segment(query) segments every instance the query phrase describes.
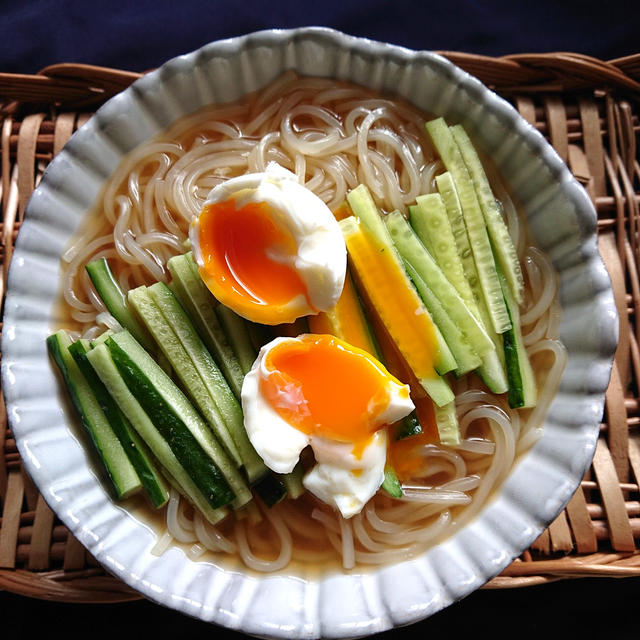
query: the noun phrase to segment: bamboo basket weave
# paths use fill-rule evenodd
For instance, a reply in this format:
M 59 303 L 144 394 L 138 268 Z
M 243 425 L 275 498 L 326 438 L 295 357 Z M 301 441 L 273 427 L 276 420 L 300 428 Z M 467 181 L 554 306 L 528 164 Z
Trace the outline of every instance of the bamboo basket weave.
M 612 279 L 620 321 L 620 337 L 593 464 L 566 509 L 522 556 L 486 586 L 490 588 L 517 587 L 573 577 L 620 577 L 640 575 L 640 280 L 637 272 L 640 258 L 640 169 L 638 147 L 640 124 L 640 54 L 607 62 L 572 53 L 526 54 L 495 58 L 444 51 L 445 56 L 480 79 L 515 105 L 523 117 L 547 137 L 589 194 L 597 209 L 600 250 Z M 0 225 L 1 299 L 4 295 L 9 262 L 27 201 L 45 168 L 73 132 L 87 120 L 96 107 L 140 76 L 136 73 L 78 64 L 62 64 L 48 67 L 36 75 L 0 74 L 0 136 L 2 221 Z M 46 599 L 71 602 L 118 602 L 142 597 L 103 570 L 53 514 L 22 467 L 0 393 L 0 590 Z

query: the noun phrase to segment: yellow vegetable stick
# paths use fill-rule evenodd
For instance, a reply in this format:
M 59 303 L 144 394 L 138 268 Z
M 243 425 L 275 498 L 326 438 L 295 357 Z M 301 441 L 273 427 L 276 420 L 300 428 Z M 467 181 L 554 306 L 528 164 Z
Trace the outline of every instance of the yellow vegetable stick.
M 438 406 L 443 406 L 454 399 L 453 393 L 445 380 L 438 375 L 434 367 L 434 362 L 438 354 L 435 328 L 420 298 L 408 279 L 405 271 L 389 250 L 382 245 L 353 218 L 347 218 L 340 223 L 354 271 L 369 300 L 420 383 Z
M 359 300 L 349 270 L 347 270 L 344 286 L 340 297 L 335 306 L 330 310 L 308 318 L 310 332 L 319 334 L 324 333 L 336 336 L 348 343 L 370 353 L 373 357 L 378 357 L 378 353 Z

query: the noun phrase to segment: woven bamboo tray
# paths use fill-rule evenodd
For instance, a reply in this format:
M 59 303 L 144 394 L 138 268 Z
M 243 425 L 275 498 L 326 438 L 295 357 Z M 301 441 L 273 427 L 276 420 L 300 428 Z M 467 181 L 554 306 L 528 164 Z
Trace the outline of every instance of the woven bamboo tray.
M 640 54 L 606 62 L 572 53 L 522 55 L 494 58 L 444 51 L 445 56 L 480 79 L 515 105 L 523 116 L 548 138 L 590 195 L 597 209 L 600 250 L 612 279 L 620 320 L 620 341 L 615 360 L 594 462 L 566 509 L 522 556 L 486 586 L 493 588 L 517 587 L 572 577 L 605 576 L 640 576 L 640 355 L 640 281 L 639 277 L 640 175 L 638 136 L 640 129 Z M 27 201 L 45 168 L 76 128 L 82 125 L 96 107 L 140 76 L 136 73 L 76 64 L 50 66 L 36 75 L 0 74 L 0 139 L 2 211 L 0 257 L 2 272 L 0 296 L 4 299 L 8 267 Z M 23 468 L 6 417 L 4 401 L 0 393 L 0 588 L 19 594 L 67 602 L 118 602 L 142 597 L 121 582 L 105 573 L 53 514 Z

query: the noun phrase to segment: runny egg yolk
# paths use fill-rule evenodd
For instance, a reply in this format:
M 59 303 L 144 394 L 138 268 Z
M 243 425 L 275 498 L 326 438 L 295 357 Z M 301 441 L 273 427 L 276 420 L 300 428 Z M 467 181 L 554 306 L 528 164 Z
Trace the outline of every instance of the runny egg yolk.
M 310 436 L 321 436 L 335 441 L 353 443 L 353 455 L 359 458 L 375 432 L 385 425 L 384 413 L 389 404 L 390 396 L 389 383 L 402 384 L 368 353 L 329 335 L 305 335 L 292 342 L 284 342 L 274 347 L 265 358 L 265 367 L 269 374 L 260 380 L 261 392 L 274 410 L 293 427 Z M 408 398 L 408 391 L 404 386 L 400 391 L 401 397 Z
M 206 204 L 199 218 L 198 240 L 203 263 L 200 267 L 201 276 L 209 288 L 221 302 L 233 308 L 243 315 L 271 324 L 290 321 L 289 317 L 278 315 L 293 299 L 300 298 L 311 308 L 306 286 L 299 274 L 287 259 L 295 256 L 297 248 L 295 239 L 289 231 L 276 224 L 277 214 L 267 202 L 249 202 L 238 208 L 234 199 Z

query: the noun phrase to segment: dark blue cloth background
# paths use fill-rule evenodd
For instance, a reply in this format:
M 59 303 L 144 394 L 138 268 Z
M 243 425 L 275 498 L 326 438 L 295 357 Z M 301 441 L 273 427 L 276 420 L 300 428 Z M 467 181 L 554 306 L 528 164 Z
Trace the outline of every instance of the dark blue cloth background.
M 0 71 L 31 73 L 55 62 L 82 62 L 140 71 L 147 70 L 178 54 L 186 53 L 210 41 L 267 28 L 318 25 L 332 27 L 352 34 L 390 42 L 417 49 L 453 50 L 493 55 L 531 52 L 574 51 L 605 59 L 631 54 L 639 50 L 640 4 L 637 0 L 585 0 L 581 2 L 500 0 L 423 0 L 326 0 L 319 2 L 304 0 L 146 0 L 81 2 L 77 0 L 0 0 Z
M 139 71 L 154 68 L 173 56 L 188 52 L 214 40 L 267 28 L 319 25 L 416 49 L 453 50 L 492 55 L 532 52 L 571 51 L 608 59 L 640 52 L 640 0 L 585 0 L 581 2 L 500 0 L 367 0 L 269 0 L 147 0 L 82 2 L 70 0 L 0 0 L 0 72 L 32 73 L 57 62 L 82 62 Z M 640 579 L 598 580 L 592 578 L 524 589 L 477 592 L 416 626 L 383 634 L 382 638 L 472 638 L 514 639 L 638 638 L 637 607 Z M 12 639 L 40 637 L 73 639 L 101 636 L 101 630 L 125 638 L 143 636 L 155 638 L 212 637 L 241 640 L 241 634 L 214 628 L 144 601 L 117 605 L 77 605 L 32 600 L 6 593 L 0 594 L 1 634 Z

